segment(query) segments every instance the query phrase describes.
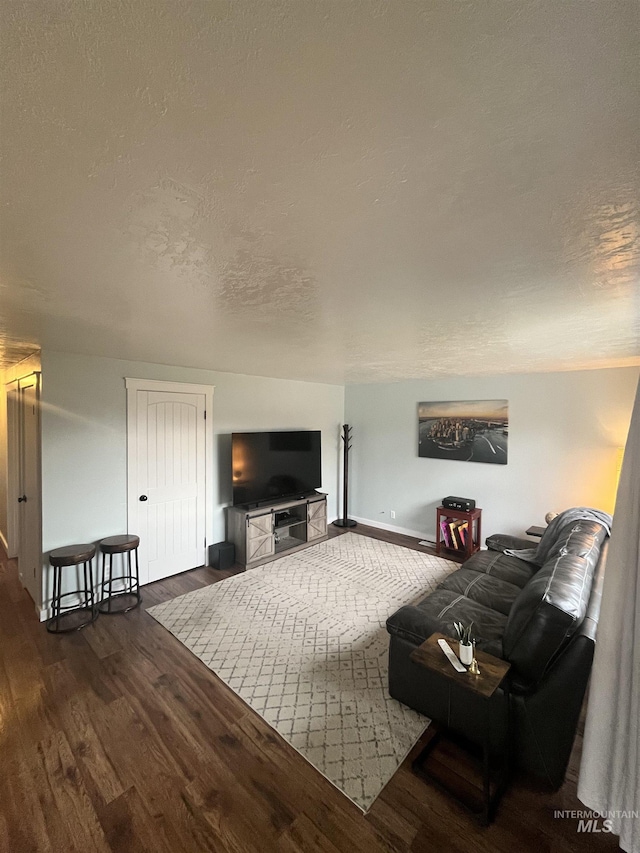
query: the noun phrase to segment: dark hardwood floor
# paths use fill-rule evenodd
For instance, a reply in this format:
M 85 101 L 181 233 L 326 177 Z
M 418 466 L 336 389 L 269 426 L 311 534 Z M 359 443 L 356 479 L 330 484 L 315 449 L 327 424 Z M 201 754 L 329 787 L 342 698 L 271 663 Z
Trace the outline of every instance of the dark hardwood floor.
M 484 830 L 450 798 L 412 774 L 410 764 L 418 745 L 365 816 L 183 646 L 145 612 L 144 608 L 232 575 L 203 567 L 143 588 L 144 607 L 123 616 L 101 616 L 96 623 L 72 635 L 51 635 L 36 620 L 32 603 L 19 584 L 15 562 L 2 559 L 0 571 L 0 851 L 8 853 L 89 853 L 95 851 L 182 853 L 269 851 L 347 851 L 351 853 L 451 851 L 616 851 L 616 837 L 577 832 L 576 819 L 554 819 L 554 810 L 585 808 L 576 800 L 576 778 L 581 742 L 579 735 L 566 784 L 554 795 L 516 778 L 502 801 L 494 824 Z M 423 550 L 414 539 L 359 526 L 355 531 Z

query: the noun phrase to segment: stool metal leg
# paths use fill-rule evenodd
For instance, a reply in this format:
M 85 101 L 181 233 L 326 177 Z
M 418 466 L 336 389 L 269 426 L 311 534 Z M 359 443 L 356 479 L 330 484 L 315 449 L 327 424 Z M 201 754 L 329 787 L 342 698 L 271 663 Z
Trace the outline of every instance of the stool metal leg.
M 61 607 L 62 595 L 61 591 L 62 571 L 62 567 L 57 567 L 57 592 L 55 602 L 55 607 L 54 611 L 56 620 L 55 625 L 56 630 L 59 630 L 60 626 Z
M 109 554 L 109 610 L 111 613 L 113 597 L 113 554 Z
M 112 614 L 113 590 L 113 555 L 109 553 L 109 558 L 108 577 L 106 566 L 106 552 L 102 552 L 102 576 L 101 599 L 101 603 L 106 605 L 106 609 L 102 609 L 102 613 Z
M 136 607 L 141 603 L 141 597 L 139 587 L 138 551 L 136 547 L 135 551 L 136 569 L 134 576 L 132 565 L 131 556 L 131 551 L 127 551 L 128 579 L 128 587 L 132 595 L 135 595 L 136 601 Z
M 102 552 L 101 580 L 99 586 L 99 590 L 100 604 L 104 600 L 105 588 L 105 582 L 106 560 L 106 556 L 104 552 Z
M 92 561 L 88 560 L 83 563 L 84 593 L 84 608 L 89 610 L 90 614 L 90 622 L 96 621 L 97 613 L 95 608 L 93 584 Z
M 47 629 L 50 630 L 55 618 L 55 626 L 56 630 L 59 630 L 60 601 L 60 594 L 61 568 L 55 565 L 53 576 L 53 590 L 51 607 L 52 613 L 51 618 L 47 625 Z
M 88 563 L 88 585 L 87 587 L 89 596 L 92 618 L 94 622 L 98 615 L 96 604 L 96 597 L 94 587 L 92 563 L 90 560 Z
M 111 607 L 112 565 L 112 558 L 109 554 L 108 570 L 107 567 L 107 555 L 104 553 L 103 558 L 105 569 L 105 580 L 103 590 L 103 595 L 106 599 L 107 605 L 107 612 L 111 612 Z
M 84 604 L 86 607 L 90 607 L 90 595 L 89 578 L 87 568 L 88 565 L 86 561 L 83 564 L 84 590 Z
M 136 576 L 136 589 L 138 604 L 143 600 L 140 593 L 139 572 L 138 547 L 135 550 L 135 564 L 136 570 L 135 568 L 136 573 L 135 578 Z

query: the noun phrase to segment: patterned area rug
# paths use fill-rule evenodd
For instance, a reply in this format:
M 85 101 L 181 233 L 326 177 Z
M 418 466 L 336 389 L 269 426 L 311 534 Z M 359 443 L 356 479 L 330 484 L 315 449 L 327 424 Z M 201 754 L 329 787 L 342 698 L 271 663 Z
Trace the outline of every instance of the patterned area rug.
M 428 724 L 428 720 L 390 697 L 387 690 L 388 652 L 387 617 L 400 606 L 425 596 L 458 564 L 356 534 L 348 533 L 149 609 L 149 613 L 181 641 L 316 768 L 366 813 Z

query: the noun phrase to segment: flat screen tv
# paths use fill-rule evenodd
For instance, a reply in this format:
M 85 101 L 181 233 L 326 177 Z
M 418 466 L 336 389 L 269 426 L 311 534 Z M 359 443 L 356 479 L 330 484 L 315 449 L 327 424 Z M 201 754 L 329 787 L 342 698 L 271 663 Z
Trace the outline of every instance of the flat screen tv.
M 299 497 L 311 493 L 321 485 L 321 432 L 317 430 L 232 433 L 232 474 L 234 506 Z

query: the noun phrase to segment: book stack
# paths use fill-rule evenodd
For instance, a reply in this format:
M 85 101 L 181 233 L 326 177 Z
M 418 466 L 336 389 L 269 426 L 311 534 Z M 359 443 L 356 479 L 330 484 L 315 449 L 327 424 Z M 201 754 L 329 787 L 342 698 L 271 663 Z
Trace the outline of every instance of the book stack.
M 470 534 L 468 521 L 451 518 L 443 518 L 440 520 L 441 534 L 441 538 L 446 547 L 455 550 L 466 550 L 468 538 Z

